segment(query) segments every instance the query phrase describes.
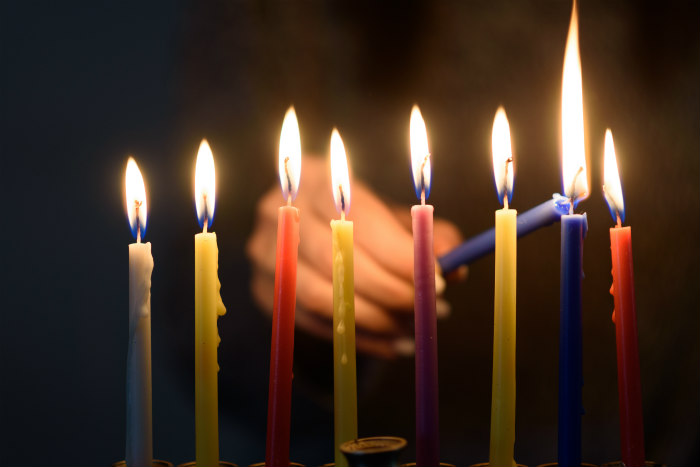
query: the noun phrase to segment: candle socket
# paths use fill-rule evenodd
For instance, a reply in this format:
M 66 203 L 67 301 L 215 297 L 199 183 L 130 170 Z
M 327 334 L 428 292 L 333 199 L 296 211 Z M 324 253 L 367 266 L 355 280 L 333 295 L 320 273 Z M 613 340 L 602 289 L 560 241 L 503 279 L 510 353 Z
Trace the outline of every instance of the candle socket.
M 376 436 L 372 437 L 360 438 L 344 442 L 340 446 L 340 450 L 347 459 L 350 467 L 399 467 L 399 456 L 407 444 L 406 440 L 400 437 L 388 436 Z M 334 467 L 335 463 L 329 463 L 321 467 Z
M 152 467 L 173 467 L 173 463 L 167 461 L 161 460 L 153 459 L 152 463 Z M 112 467 L 128 467 L 125 460 L 122 460 L 112 464 Z
M 415 462 L 410 462 L 412 463 L 406 463 L 401 465 L 400 467 L 417 467 Z M 455 465 L 447 463 L 440 462 L 439 465 L 439 467 L 455 467 Z
M 483 462 L 485 463 L 480 463 L 471 465 L 470 467 L 489 467 L 491 463 L 487 462 Z M 527 466 L 522 464 L 516 463 L 515 465 L 518 467 L 527 467 Z
M 223 461 L 219 461 L 219 467 L 239 467 L 235 464 L 230 462 Z M 177 467 L 197 467 L 196 461 L 192 461 L 184 463 L 178 465 Z
M 266 462 L 259 462 L 257 463 L 251 464 L 247 467 L 267 467 L 265 463 Z M 289 467 L 305 467 L 305 465 L 298 463 L 294 462 L 290 462 L 289 465 Z
M 612 462 L 606 463 L 600 465 L 600 467 L 628 467 L 621 461 L 616 461 Z M 666 467 L 666 465 L 661 463 L 659 463 L 652 461 L 645 461 L 644 466 L 645 467 Z
M 552 463 L 541 464 L 538 466 L 536 467 L 557 467 L 560 465 L 556 462 Z M 580 467 L 598 467 L 593 464 L 582 462 L 580 465 Z

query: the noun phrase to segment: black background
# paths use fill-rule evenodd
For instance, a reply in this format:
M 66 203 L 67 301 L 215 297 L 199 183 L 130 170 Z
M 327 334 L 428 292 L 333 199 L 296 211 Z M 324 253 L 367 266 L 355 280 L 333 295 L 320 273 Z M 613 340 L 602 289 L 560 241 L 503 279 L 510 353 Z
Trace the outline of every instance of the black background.
M 124 213 L 122 184 L 127 155 L 134 154 L 145 177 L 149 198 L 149 225 L 145 240 L 152 242 L 155 265 L 152 284 L 154 455 L 178 463 L 194 459 L 193 366 L 193 236 L 197 231 L 192 192 L 195 155 L 201 137 L 208 137 L 216 159 L 218 184 L 215 230 L 219 236 L 221 293 L 229 311 L 220 321 L 220 457 L 243 465 L 263 459 L 270 327 L 248 294 L 249 269 L 243 247 L 253 225 L 256 199 L 276 181 L 276 151 L 282 118 L 289 103 L 296 104 L 305 152 L 325 155 L 332 125 L 342 132 L 355 174 L 386 198 L 409 205 L 414 199 L 408 167 L 408 118 L 412 103 L 419 103 L 427 123 L 434 165 L 432 204 L 468 237 L 490 227 L 498 204 L 493 187 L 490 151 L 491 123 L 498 104 L 508 111 L 516 157 L 514 208 L 524 211 L 560 191 L 559 130 L 561 71 L 571 4 L 565 1 L 423 2 L 376 2 L 133 2 L 2 2 L 2 81 L 2 264 L 0 464 L 7 465 L 106 465 L 123 458 L 127 316 L 127 244 L 132 242 Z M 578 208 L 588 213 L 589 229 L 584 255 L 584 460 L 595 463 L 619 459 L 617 392 L 608 228 L 613 224 L 601 193 L 604 128 L 613 129 L 633 242 L 647 457 L 671 465 L 692 465 L 699 460 L 698 349 L 700 57 L 697 2 L 581 1 L 580 29 L 586 133 L 592 193 Z M 530 465 L 556 460 L 559 229 L 552 226 L 518 242 L 518 406 L 515 460 Z M 491 256 L 472 265 L 469 281 L 447 289 L 454 314 L 440 326 L 440 368 L 442 451 L 444 460 L 463 466 L 488 459 L 491 358 L 493 263 Z M 331 345 L 297 333 L 292 457 L 311 466 L 332 460 Z M 413 360 L 360 361 L 359 435 L 396 434 L 413 441 Z

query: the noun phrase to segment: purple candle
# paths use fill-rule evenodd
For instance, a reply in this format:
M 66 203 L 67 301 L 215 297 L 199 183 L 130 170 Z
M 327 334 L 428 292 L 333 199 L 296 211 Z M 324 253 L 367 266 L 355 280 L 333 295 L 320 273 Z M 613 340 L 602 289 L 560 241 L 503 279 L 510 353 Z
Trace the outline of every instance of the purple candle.
M 430 190 L 431 167 L 425 125 L 418 107 L 413 107 L 410 123 L 410 135 L 414 185 L 422 204 L 413 206 L 411 210 L 414 244 L 414 281 L 415 295 L 414 299 L 415 337 L 416 353 L 415 357 L 416 379 L 416 467 L 435 467 L 439 465 L 439 431 L 436 295 L 435 280 L 435 260 L 433 246 L 433 206 L 424 204 Z

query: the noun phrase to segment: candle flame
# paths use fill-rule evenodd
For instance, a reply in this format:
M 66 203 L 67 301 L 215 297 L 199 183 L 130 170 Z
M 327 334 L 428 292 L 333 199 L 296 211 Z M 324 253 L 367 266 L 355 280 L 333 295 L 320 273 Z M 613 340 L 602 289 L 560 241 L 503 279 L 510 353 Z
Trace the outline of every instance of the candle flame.
M 334 201 L 339 214 L 347 215 L 349 211 L 351 199 L 347 158 L 345 148 L 341 136 L 335 127 L 332 131 L 330 152 L 331 166 L 331 175 Z
M 296 114 L 293 106 L 288 109 L 285 115 L 280 136 L 279 151 L 279 175 L 283 196 L 285 200 L 296 198 L 299 184 L 301 168 L 301 149 L 299 129 Z
M 126 207 L 130 228 L 133 236 L 138 240 L 145 235 L 147 220 L 147 202 L 144 181 L 141 173 L 133 157 L 129 157 L 125 173 L 125 193 Z
M 614 221 L 624 221 L 625 215 L 624 203 L 615 150 L 613 138 L 611 130 L 607 129 L 605 135 L 604 164 L 604 178 L 603 193 Z
M 212 226 L 215 208 L 215 169 L 213 155 L 210 147 L 206 139 L 203 139 L 199 148 L 196 162 L 195 175 L 195 199 L 197 216 L 200 227 L 205 228 L 205 220 L 207 229 Z
M 581 64 L 579 51 L 577 5 L 574 1 L 569 32 L 567 40 L 563 70 L 562 91 L 562 174 L 564 192 L 566 196 L 572 199 L 574 204 L 588 196 L 588 176 L 586 165 L 584 134 Z
M 414 105 L 412 109 L 410 120 L 410 143 L 413 180 L 416 194 L 419 199 L 427 199 L 430 193 L 431 181 L 431 157 L 428 145 L 427 133 L 424 121 L 418 106 Z
M 499 201 L 503 203 L 506 196 L 509 202 L 512 198 L 514 176 L 512 150 L 510 132 L 508 120 L 505 111 L 503 107 L 499 107 L 494 119 L 492 134 L 492 157 L 493 161 L 494 175 Z

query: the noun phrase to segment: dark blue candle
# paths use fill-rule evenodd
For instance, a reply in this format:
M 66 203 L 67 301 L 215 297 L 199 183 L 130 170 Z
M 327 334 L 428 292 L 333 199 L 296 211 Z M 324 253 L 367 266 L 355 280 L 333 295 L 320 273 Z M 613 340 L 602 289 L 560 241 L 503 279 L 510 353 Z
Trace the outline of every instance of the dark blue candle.
M 559 375 L 558 462 L 560 467 L 577 467 L 581 465 L 581 417 L 583 413 L 582 398 L 582 295 L 581 291 L 583 274 L 583 239 L 587 230 L 587 215 L 571 214 L 561 216 L 561 273 Z
M 495 230 L 491 228 L 469 239 L 438 259 L 443 274 L 447 274 L 462 266 L 470 263 L 494 251 L 495 237 Z M 570 209 L 569 199 L 554 193 L 553 198 L 517 216 L 517 238 L 522 237 L 542 227 L 547 226 L 559 221 L 562 215 L 567 214 Z

